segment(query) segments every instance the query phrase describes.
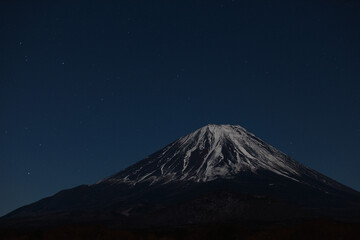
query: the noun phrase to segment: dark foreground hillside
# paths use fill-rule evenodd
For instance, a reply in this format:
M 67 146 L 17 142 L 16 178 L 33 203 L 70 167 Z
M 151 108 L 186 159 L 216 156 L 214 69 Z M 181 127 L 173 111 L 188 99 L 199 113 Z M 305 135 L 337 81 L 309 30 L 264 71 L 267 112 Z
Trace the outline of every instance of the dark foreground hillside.
M 83 240 L 116 240 L 114 239 L 128 240 L 177 239 L 246 239 L 250 240 L 261 239 L 325 239 L 329 240 L 334 239 L 359 239 L 360 235 L 360 223 L 347 223 L 324 219 L 318 219 L 294 223 L 281 223 L 266 225 L 257 223 L 225 224 L 186 226 L 162 229 L 161 228 L 153 229 L 116 229 L 110 228 L 102 224 L 76 225 L 67 225 L 44 229 L 27 229 L 17 230 L 9 228 L 0 229 L 0 240 L 7 240 Z

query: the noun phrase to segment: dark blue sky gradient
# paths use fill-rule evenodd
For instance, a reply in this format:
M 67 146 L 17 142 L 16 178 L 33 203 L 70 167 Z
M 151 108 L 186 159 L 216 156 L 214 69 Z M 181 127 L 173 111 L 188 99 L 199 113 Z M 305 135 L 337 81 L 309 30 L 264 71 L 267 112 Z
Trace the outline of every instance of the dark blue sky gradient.
M 296 160 L 356 190 L 360 190 L 360 93 L 360 1 L 285 0 L 281 1 L 242 0 L 233 1 L 0 1 L 0 215 L 64 189 L 83 184 L 91 184 L 132 164 L 180 137 L 209 123 L 239 124 Z

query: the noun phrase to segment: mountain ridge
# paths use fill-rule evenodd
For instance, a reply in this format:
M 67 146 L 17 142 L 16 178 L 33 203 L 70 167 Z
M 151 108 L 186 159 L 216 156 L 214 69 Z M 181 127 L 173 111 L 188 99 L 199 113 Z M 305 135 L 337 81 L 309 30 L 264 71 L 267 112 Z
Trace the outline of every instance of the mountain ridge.
M 269 170 L 275 173 L 286 177 L 295 181 L 300 181 L 298 178 L 302 173 L 311 178 L 318 178 L 325 183 L 332 185 L 337 188 L 342 188 L 342 185 L 294 160 L 238 125 L 222 124 L 223 125 L 209 124 L 180 138 L 151 155 L 135 164 L 113 175 L 98 182 L 99 183 L 106 182 L 136 184 L 142 182 L 148 182 L 151 184 L 158 182 L 165 183 L 172 181 L 178 181 L 191 180 L 197 182 L 203 182 L 210 181 L 220 178 L 231 178 L 238 174 L 248 171 L 255 173 L 262 170 Z
M 91 185 L 84 185 L 62 191 L 52 196 L 15 210 L 4 216 L 1 220 L 12 219 L 16 223 L 19 218 L 30 224 L 39 220 L 39 224 L 44 224 L 44 219 L 52 219 L 52 221 L 85 221 L 83 216 L 96 222 L 100 219 L 108 221 L 118 221 L 115 219 L 138 219 L 134 222 L 152 218 L 148 214 L 156 215 L 158 210 L 170 213 L 178 206 L 182 206 L 186 209 L 193 209 L 178 203 L 192 199 L 197 199 L 199 195 L 215 196 L 211 192 L 221 191 L 250 196 L 249 200 L 261 197 L 265 199 L 274 199 L 279 202 L 278 208 L 287 204 L 293 205 L 300 209 L 295 212 L 300 212 L 304 209 L 319 209 L 320 214 L 331 215 L 332 209 L 360 209 L 360 194 L 356 191 L 331 179 L 320 173 L 297 162 L 238 125 L 218 125 L 210 124 L 180 138 L 131 166 L 111 176 Z M 224 199 L 213 198 L 214 203 L 221 202 L 226 203 L 230 201 Z M 244 210 L 249 218 L 257 218 L 252 213 Z M 238 205 L 243 207 L 256 205 L 246 203 Z M 178 224 L 189 221 L 185 218 L 179 220 Z M 242 197 L 235 202 L 242 202 Z M 193 203 L 200 204 L 201 200 Z M 289 212 L 287 218 L 292 217 Z

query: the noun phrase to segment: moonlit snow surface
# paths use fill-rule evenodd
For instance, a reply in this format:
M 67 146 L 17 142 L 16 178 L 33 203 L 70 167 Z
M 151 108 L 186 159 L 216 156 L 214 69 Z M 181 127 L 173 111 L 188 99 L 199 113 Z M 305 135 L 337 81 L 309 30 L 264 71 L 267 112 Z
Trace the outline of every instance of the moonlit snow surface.
M 126 183 L 131 185 L 135 185 L 139 183 L 147 183 L 152 184 L 157 183 L 164 184 L 175 181 L 183 181 L 206 182 L 221 178 L 230 179 L 245 173 L 257 174 L 261 171 L 269 172 L 277 174 L 297 182 L 307 183 L 303 179 L 311 179 L 323 181 L 328 181 L 328 178 L 305 166 L 293 160 L 289 157 L 263 141 L 240 126 L 236 125 L 217 125 L 209 124 L 181 138 L 141 161 L 114 175 L 99 182 L 100 183 Z M 329 182 L 330 185 L 337 183 Z

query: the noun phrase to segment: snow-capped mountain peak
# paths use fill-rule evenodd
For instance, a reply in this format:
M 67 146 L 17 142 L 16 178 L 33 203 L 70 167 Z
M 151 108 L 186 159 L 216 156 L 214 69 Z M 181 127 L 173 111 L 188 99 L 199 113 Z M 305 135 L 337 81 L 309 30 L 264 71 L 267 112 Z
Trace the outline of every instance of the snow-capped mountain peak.
M 165 183 L 173 181 L 191 181 L 202 182 L 211 181 L 220 178 L 231 178 L 243 172 L 250 172 L 255 174 L 259 171 L 269 171 L 286 177 L 299 182 L 299 176 L 306 168 L 279 151 L 264 142 L 240 126 L 236 125 L 221 125 L 209 124 L 181 138 L 145 159 L 114 175 L 109 178 L 102 180 L 101 182 L 123 183 L 136 184 L 141 182 L 156 183 Z
M 234 191 L 243 194 L 249 194 L 256 197 L 263 196 L 274 197 L 289 202 L 312 208 L 327 206 L 331 207 L 338 206 L 347 207 L 350 203 L 357 207 L 360 198 L 359 193 L 293 160 L 286 155 L 267 144 L 240 126 L 211 124 L 203 127 L 177 140 L 146 158 L 118 173 L 95 184 L 79 186 L 75 188 L 62 191 L 49 198 L 44 199 L 30 205 L 17 209 L 6 217 L 15 217 L 33 216 L 52 213 L 67 212 L 74 210 L 89 210 L 93 218 L 93 210 L 98 209 L 103 217 L 104 209 L 116 209 L 122 213 L 122 217 L 140 213 L 145 214 L 140 206 L 155 204 L 156 207 L 173 202 L 177 202 L 217 190 Z M 112 217 L 114 212 L 110 210 Z M 135 208 L 134 213 L 130 212 Z M 84 219 L 82 214 L 80 219 Z

